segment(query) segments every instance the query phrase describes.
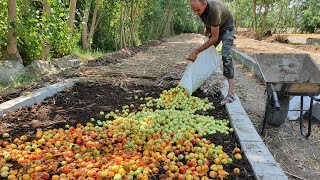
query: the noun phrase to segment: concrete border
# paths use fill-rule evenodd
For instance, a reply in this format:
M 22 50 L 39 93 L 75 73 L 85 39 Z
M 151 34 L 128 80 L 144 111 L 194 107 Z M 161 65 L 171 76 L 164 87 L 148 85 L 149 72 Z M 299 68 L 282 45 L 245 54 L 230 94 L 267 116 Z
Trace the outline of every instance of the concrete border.
M 236 136 L 241 145 L 241 147 L 253 170 L 256 180 L 287 180 L 288 178 L 280 167 L 277 163 L 272 155 L 257 132 L 252 123 L 241 103 L 240 98 L 236 95 L 236 100 L 232 103 L 226 105 L 226 109 L 230 119 L 231 125 L 235 130 Z M 228 93 L 228 82 L 224 81 L 221 91 L 222 97 L 226 97 Z
M 242 65 L 248 69 L 262 82 L 264 82 L 264 80 L 257 63 L 255 59 L 242 52 L 241 52 L 236 49 L 232 49 L 232 55 L 234 60 L 239 61 Z
M 51 85 L 50 86 L 41 88 L 33 92 L 29 95 L 25 96 L 21 96 L 17 98 L 11 100 L 0 104 L 0 117 L 1 117 L 7 112 L 16 110 L 20 108 L 31 106 L 37 103 L 43 102 L 45 98 L 51 97 L 67 88 L 71 87 L 77 82 L 81 79 L 77 78 L 74 78 L 72 79 L 68 79 L 63 82 L 58 83 Z

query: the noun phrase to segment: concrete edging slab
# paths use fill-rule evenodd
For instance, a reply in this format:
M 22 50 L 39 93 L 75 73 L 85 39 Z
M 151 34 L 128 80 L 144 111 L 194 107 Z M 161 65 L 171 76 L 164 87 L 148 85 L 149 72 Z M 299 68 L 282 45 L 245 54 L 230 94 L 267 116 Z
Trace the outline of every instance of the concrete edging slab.
M 6 112 L 11 111 L 17 110 L 17 109 L 34 105 L 34 104 L 42 102 L 45 98 L 51 97 L 57 93 L 62 91 L 66 88 L 72 87 L 75 83 L 79 81 L 79 78 L 74 78 L 72 79 L 68 79 L 63 82 L 58 83 L 45 87 L 39 89 L 26 96 L 22 96 L 0 104 L 0 117 L 4 115 Z
M 236 100 L 232 103 L 226 104 L 226 108 L 231 124 L 235 131 L 236 136 L 240 143 L 241 147 L 253 170 L 256 180 L 287 180 L 288 178 L 280 167 L 275 160 L 258 133 L 254 127 L 251 121 L 243 107 L 238 96 L 236 96 Z M 224 81 L 221 91 L 222 97 L 226 97 L 228 93 L 228 82 Z
M 248 69 L 262 82 L 264 82 L 264 80 L 257 63 L 255 59 L 242 52 L 241 52 L 236 49 L 232 49 L 232 55 L 234 60 L 239 61 L 242 65 Z

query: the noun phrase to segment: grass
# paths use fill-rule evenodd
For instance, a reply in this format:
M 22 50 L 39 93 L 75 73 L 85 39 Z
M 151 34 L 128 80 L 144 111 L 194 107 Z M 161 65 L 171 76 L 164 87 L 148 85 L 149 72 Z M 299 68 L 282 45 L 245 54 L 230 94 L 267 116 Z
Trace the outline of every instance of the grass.
M 83 50 L 79 47 L 78 47 L 74 49 L 73 48 L 72 54 L 74 54 L 78 56 L 81 60 L 82 62 L 86 62 L 97 58 L 102 56 L 106 53 L 104 53 L 100 51 L 89 51 Z
M 36 81 L 39 80 L 40 77 L 30 73 L 26 73 L 17 77 L 13 82 L 9 83 L 0 82 L 0 91 L 7 89 L 16 89 L 20 88 L 25 85 Z

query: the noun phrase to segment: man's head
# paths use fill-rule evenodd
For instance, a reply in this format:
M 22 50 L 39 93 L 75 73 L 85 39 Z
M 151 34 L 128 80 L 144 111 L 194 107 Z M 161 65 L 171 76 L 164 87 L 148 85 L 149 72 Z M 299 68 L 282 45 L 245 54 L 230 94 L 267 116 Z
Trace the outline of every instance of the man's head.
M 194 13 L 199 16 L 202 15 L 205 10 L 208 3 L 207 0 L 191 0 L 191 7 Z

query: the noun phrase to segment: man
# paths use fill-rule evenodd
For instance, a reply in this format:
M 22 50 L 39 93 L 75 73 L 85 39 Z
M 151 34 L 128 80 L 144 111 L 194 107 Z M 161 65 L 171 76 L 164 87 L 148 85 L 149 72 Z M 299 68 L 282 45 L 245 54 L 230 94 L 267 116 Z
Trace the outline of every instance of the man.
M 229 9 L 219 0 L 191 0 L 191 7 L 195 14 L 199 16 L 204 23 L 206 27 L 206 33 L 210 32 L 209 40 L 200 47 L 191 53 L 187 59 L 192 61 L 196 60 L 198 54 L 210 47 L 210 46 L 215 45 L 215 47 L 222 41 L 223 44 L 222 47 L 223 75 L 228 79 L 229 85 L 229 92 L 225 99 L 220 104 L 232 103 L 235 99 L 234 82 L 234 69 L 232 60 L 231 49 L 233 45 L 234 41 L 234 32 L 233 17 Z

